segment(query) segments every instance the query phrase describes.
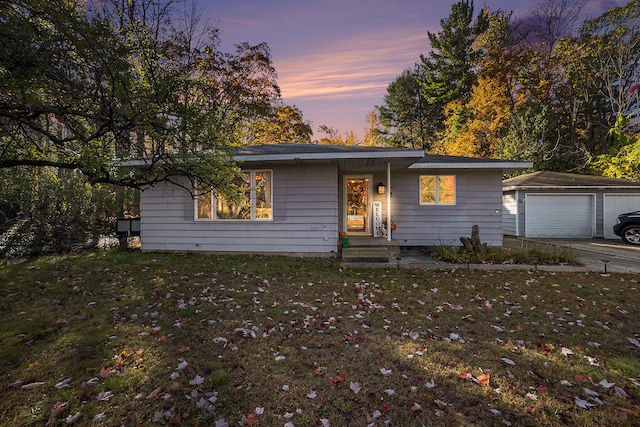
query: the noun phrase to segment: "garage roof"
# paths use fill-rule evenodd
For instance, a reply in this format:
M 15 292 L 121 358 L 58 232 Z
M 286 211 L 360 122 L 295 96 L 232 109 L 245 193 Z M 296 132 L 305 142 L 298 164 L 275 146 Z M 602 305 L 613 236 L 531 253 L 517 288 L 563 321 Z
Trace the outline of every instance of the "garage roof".
M 640 190 L 640 181 L 634 180 L 575 174 L 545 171 L 536 172 L 522 175 L 509 179 L 503 180 L 503 190 L 528 189 L 577 189 L 581 188 L 596 189 L 636 189 Z

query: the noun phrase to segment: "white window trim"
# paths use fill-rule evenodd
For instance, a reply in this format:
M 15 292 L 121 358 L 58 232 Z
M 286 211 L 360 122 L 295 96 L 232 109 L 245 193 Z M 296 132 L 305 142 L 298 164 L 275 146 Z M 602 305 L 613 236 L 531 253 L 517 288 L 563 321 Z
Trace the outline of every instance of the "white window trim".
M 455 206 L 457 203 L 457 179 L 456 175 L 441 175 L 419 175 L 418 197 L 420 206 Z M 454 200 L 453 203 L 440 203 L 440 199 L 439 195 L 440 187 L 439 182 L 441 176 L 453 177 L 454 183 L 453 195 Z M 431 176 L 435 177 L 436 181 L 436 186 L 435 203 L 423 203 L 421 199 L 422 187 L 422 178 L 427 176 Z
M 252 169 L 250 170 L 242 170 L 242 172 L 250 173 L 250 189 L 251 218 L 247 219 L 217 218 L 216 207 L 216 199 L 213 195 L 213 191 L 211 191 L 211 200 L 212 218 L 198 218 L 198 197 L 194 198 L 194 220 L 200 222 L 202 221 L 207 222 L 266 222 L 273 221 L 274 214 L 273 199 L 273 184 L 274 174 L 272 169 Z M 265 219 L 260 219 L 256 218 L 256 195 L 255 193 L 256 181 L 255 177 L 257 172 L 270 172 L 271 176 L 271 180 L 270 184 L 271 188 L 271 218 Z

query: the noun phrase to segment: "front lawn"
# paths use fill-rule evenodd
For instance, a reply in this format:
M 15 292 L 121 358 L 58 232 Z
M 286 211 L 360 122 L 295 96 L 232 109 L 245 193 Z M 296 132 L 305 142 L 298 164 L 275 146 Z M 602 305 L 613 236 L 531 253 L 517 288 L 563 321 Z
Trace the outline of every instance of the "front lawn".
M 0 426 L 82 425 L 109 426 L 167 425 L 202 426 L 443 426 L 460 425 L 531 426 L 638 425 L 640 421 L 640 292 L 636 276 L 623 274 L 468 271 L 460 268 L 444 271 L 342 269 L 330 260 L 271 257 L 235 257 L 150 253 L 118 250 L 49 257 L 0 265 L 0 391 Z

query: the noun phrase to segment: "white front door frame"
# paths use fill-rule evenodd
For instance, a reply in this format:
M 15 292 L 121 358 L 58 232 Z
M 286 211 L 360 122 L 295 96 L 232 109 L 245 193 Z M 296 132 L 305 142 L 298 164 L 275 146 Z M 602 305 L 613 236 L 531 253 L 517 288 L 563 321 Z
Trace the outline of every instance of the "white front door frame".
M 343 176 L 343 205 L 342 209 L 343 213 L 343 229 L 348 235 L 357 236 L 373 236 L 373 174 L 349 174 Z M 348 179 L 357 179 L 368 180 L 367 192 L 365 230 L 361 232 L 350 232 L 348 227 L 349 211 Z

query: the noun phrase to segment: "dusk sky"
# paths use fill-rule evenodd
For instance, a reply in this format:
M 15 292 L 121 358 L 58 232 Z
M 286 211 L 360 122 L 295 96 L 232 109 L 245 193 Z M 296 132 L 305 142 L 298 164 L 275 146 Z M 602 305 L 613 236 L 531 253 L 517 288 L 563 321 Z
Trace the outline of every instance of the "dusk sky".
M 427 32 L 437 32 L 441 29 L 440 20 L 449 16 L 454 0 L 269 0 L 200 0 L 203 14 L 208 23 L 220 29 L 224 51 L 231 51 L 234 43 L 247 42 L 254 44 L 266 42 L 270 48 L 284 102 L 289 105 L 295 105 L 302 111 L 305 120 L 311 122 L 314 132 L 313 139 L 321 138 L 318 125 L 326 125 L 342 132 L 353 131 L 359 138 L 363 138 L 366 125 L 366 114 L 383 103 L 387 86 L 406 69 L 419 61 L 420 54 L 427 54 L 430 48 Z M 536 0 L 475 0 L 475 15 L 483 7 L 513 11 L 515 16 L 524 16 L 540 2 Z M 586 13 L 594 17 L 612 7 L 626 3 L 621 0 L 589 0 Z

